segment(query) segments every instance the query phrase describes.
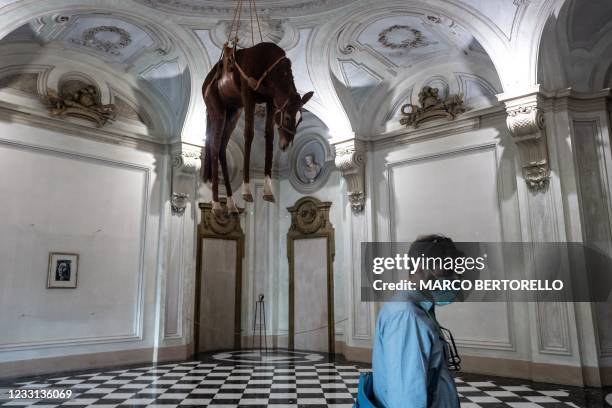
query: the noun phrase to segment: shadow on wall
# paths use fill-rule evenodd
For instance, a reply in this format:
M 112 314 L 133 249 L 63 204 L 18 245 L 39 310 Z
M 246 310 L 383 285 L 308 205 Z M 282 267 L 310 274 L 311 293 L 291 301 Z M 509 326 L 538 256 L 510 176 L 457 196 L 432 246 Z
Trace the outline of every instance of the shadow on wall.
M 378 94 L 384 93 L 386 95 L 390 90 L 388 82 L 384 81 L 375 85 L 369 86 L 354 87 L 348 86 L 332 72 L 330 72 L 332 83 L 348 117 L 354 132 L 359 136 L 371 136 L 370 133 L 377 124 L 368 123 L 364 123 L 364 115 L 366 111 L 374 111 L 378 112 L 383 111 L 387 112 L 391 110 L 393 102 L 390 98 L 384 98 L 382 105 L 372 106 L 368 104 L 368 100 L 375 91 Z M 373 117 L 367 113 L 366 117 Z
M 569 87 L 581 92 L 597 91 L 612 85 L 612 3 L 606 0 L 570 0 L 565 2 L 558 13 L 550 16 L 543 30 L 538 53 L 538 69 L 537 82 L 550 90 L 563 89 Z

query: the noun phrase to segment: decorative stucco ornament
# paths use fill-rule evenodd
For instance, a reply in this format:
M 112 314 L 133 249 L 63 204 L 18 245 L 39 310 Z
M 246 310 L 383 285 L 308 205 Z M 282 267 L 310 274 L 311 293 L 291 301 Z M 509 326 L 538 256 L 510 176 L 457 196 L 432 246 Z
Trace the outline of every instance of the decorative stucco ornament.
M 393 50 L 408 49 L 412 49 L 426 46 L 430 44 L 420 30 L 406 25 L 393 25 L 380 32 L 378 39 L 379 43 L 385 47 Z
M 72 39 L 74 43 L 116 56 L 121 55 L 120 50 L 126 48 L 132 43 L 132 39 L 130 33 L 123 29 L 115 26 L 98 26 L 85 30 L 83 33 L 81 39 Z M 117 37 L 115 41 L 102 38 L 101 35 L 109 34 L 113 37 Z
M 116 115 L 116 106 L 113 104 L 101 104 L 98 91 L 96 87 L 92 85 L 86 85 L 75 90 L 70 90 L 60 89 L 60 92 L 49 90 L 47 94 L 42 97 L 42 101 L 47 105 L 48 111 L 51 116 L 62 117 L 73 117 L 87 120 L 95 123 L 97 127 L 102 127 L 110 120 L 114 119 Z
M 412 104 L 407 104 L 401 107 L 402 118 L 400 120 L 400 124 L 407 126 L 411 126 L 415 128 L 422 122 L 439 118 L 445 118 L 449 120 L 454 120 L 458 114 L 465 112 L 466 108 L 464 104 L 463 94 L 451 94 L 443 101 L 439 96 L 439 89 L 427 86 L 424 86 L 419 94 L 419 102 L 420 106 L 416 106 Z

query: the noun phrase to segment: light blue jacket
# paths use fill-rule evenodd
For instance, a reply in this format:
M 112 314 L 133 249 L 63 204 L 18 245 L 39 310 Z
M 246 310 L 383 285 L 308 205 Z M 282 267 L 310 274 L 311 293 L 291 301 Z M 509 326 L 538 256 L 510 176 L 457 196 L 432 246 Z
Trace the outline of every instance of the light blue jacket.
M 420 307 L 415 303 L 408 301 L 404 302 L 389 302 L 381 310 L 377 320 L 372 362 L 374 394 L 380 406 L 386 408 L 459 408 L 459 401 L 455 383 L 448 369 L 444 349 L 444 342 L 440 337 L 438 325 L 428 314 L 433 315 L 432 302 L 419 302 Z

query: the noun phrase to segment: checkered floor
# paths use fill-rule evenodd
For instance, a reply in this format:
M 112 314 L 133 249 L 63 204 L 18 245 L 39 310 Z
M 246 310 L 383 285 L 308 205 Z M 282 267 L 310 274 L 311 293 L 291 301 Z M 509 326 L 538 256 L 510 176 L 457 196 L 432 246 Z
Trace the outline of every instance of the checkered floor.
M 30 379 L 0 386 L 0 407 L 93 407 L 97 408 L 150 407 L 268 407 L 352 407 L 360 371 L 367 370 L 352 363 L 328 361 L 326 356 L 312 353 L 298 353 L 286 352 L 264 353 L 243 351 L 214 354 L 197 361 L 64 376 Z M 606 407 L 603 394 L 590 395 L 585 391 L 577 388 L 528 383 L 516 380 L 492 379 L 466 374 L 455 378 L 463 408 L 496 407 L 530 408 L 537 407 Z M 10 389 L 63 389 L 73 391 L 70 400 L 9 399 Z

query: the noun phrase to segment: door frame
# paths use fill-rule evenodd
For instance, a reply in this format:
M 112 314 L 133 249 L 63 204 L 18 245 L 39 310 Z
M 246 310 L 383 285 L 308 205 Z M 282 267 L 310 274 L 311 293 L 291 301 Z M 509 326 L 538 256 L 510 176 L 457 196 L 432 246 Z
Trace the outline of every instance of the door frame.
M 296 240 L 326 238 L 327 258 L 326 262 L 327 266 L 328 332 L 328 353 L 335 354 L 335 330 L 334 307 L 333 265 L 335 254 L 335 233 L 334 228 L 329 219 L 329 213 L 332 202 L 322 202 L 314 197 L 302 197 L 293 206 L 287 208 L 291 215 L 291 225 L 287 235 L 287 253 L 289 268 L 289 318 L 288 349 L 294 350 L 295 291 L 294 282 L 295 269 L 294 260 L 294 245 Z
M 220 216 L 216 215 L 212 210 L 212 205 L 209 203 L 200 203 L 199 207 L 201 211 L 201 220 L 197 230 L 197 246 L 195 292 L 194 329 L 194 354 L 199 353 L 200 339 L 200 326 L 202 271 L 203 262 L 202 258 L 203 240 L 207 238 L 234 241 L 236 244 L 236 264 L 235 271 L 236 277 L 234 327 L 234 349 L 241 349 L 242 325 L 242 315 L 241 311 L 242 303 L 242 264 L 245 253 L 245 235 L 242 229 L 240 221 L 240 215 L 229 215 L 226 206 L 226 200 L 221 199 L 221 203 L 224 210 L 224 214 Z M 240 214 L 244 213 L 244 209 L 239 208 Z

